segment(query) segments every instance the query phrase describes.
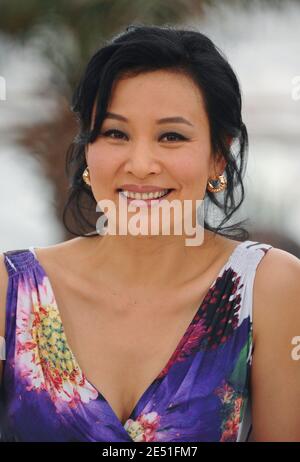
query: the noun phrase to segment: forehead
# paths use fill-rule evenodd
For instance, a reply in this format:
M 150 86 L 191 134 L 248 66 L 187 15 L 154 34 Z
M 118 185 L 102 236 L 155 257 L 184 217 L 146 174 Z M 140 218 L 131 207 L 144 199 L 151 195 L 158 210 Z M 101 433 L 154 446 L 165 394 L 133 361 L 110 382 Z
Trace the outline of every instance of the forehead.
M 172 116 L 181 116 L 186 118 L 195 123 L 201 119 L 206 118 L 206 114 L 202 92 L 198 85 L 193 81 L 191 77 L 181 72 L 166 70 L 157 70 L 149 72 L 144 72 L 134 76 L 126 75 L 122 76 L 113 83 L 110 99 L 107 110 L 113 112 L 117 112 L 122 114 L 126 113 L 128 117 L 133 117 L 138 116 L 158 118 Z

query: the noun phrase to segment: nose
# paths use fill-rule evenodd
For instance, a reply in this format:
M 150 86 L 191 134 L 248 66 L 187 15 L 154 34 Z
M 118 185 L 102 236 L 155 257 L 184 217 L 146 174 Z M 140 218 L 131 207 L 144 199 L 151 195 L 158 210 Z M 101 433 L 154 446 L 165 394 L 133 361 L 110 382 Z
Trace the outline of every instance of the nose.
M 130 173 L 136 177 L 143 178 L 150 174 L 159 174 L 162 169 L 161 163 L 159 161 L 151 151 L 144 143 L 143 146 L 140 142 L 140 144 L 136 146 L 129 150 L 128 157 L 125 163 L 125 172 Z

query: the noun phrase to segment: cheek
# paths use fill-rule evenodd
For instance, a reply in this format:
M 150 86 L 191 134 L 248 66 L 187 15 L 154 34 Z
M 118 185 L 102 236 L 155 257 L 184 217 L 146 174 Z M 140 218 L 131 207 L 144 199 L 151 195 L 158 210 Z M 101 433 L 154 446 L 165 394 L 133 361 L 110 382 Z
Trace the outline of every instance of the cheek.
M 198 152 L 196 153 L 191 153 L 181 158 L 178 157 L 174 159 L 170 168 L 174 177 L 180 186 L 186 190 L 191 191 L 197 190 L 198 193 L 205 191 L 209 170 L 209 160 L 208 156 L 200 156 Z
M 90 147 L 87 156 L 92 186 L 92 191 L 96 201 L 106 198 L 112 198 L 113 191 L 112 190 L 115 183 L 115 179 L 118 166 L 116 162 L 112 156 L 100 149 L 96 145 Z
M 97 143 L 95 143 L 89 147 L 87 154 L 88 163 L 92 178 L 103 183 L 111 183 L 112 176 L 114 175 L 117 168 L 117 163 L 113 156 L 106 151 L 97 146 Z

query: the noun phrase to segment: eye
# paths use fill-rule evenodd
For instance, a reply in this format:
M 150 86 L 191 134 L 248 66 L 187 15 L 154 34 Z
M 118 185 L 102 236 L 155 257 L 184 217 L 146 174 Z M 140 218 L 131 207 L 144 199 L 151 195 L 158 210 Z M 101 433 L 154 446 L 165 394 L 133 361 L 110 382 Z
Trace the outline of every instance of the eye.
M 112 134 L 117 135 L 112 137 L 114 138 L 117 139 L 124 139 L 121 137 L 125 136 L 127 137 L 122 131 L 115 129 L 111 129 L 99 134 L 106 137 L 111 137 Z M 167 137 L 173 137 L 173 141 L 172 139 L 167 140 L 172 142 L 175 141 L 182 141 L 187 140 L 187 138 L 175 132 L 169 132 L 164 134 L 159 138 L 161 139 Z M 175 136 L 175 140 L 174 138 Z
M 181 141 L 186 140 L 188 139 L 182 135 L 179 134 L 174 132 L 169 132 L 162 135 L 163 136 L 159 139 L 166 137 L 168 137 L 172 136 L 178 139 L 176 140 L 176 139 L 174 140 L 173 138 L 173 141 L 177 141 L 177 140 Z M 171 141 L 172 141 L 172 140 L 168 140 Z
M 112 138 L 118 139 L 122 139 L 122 135 L 127 136 L 124 133 L 116 129 L 110 129 L 103 133 L 100 134 L 107 137 L 109 137 L 111 133 L 112 135 L 112 133 L 121 135 L 121 137 L 117 136 L 118 137 L 114 137 Z

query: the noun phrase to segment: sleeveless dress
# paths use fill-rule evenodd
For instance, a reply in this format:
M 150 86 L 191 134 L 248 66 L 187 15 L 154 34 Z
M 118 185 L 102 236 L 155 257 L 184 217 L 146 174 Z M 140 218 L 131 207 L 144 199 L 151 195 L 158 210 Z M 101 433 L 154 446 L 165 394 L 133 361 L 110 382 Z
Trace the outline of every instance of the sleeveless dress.
M 252 342 L 252 297 L 255 272 L 260 261 L 272 246 L 268 244 L 247 240 L 238 244 L 212 284 L 172 355 L 163 369 L 141 396 L 124 425 L 120 421 L 106 399 L 88 379 L 80 367 L 68 344 L 50 280 L 37 258 L 34 247 L 4 252 L 6 268 L 9 276 L 6 303 L 5 345 L 6 349 L 1 388 L 1 441 L 70 442 L 224 442 L 247 441 L 251 429 L 250 394 L 250 377 L 252 357 L 254 346 Z

